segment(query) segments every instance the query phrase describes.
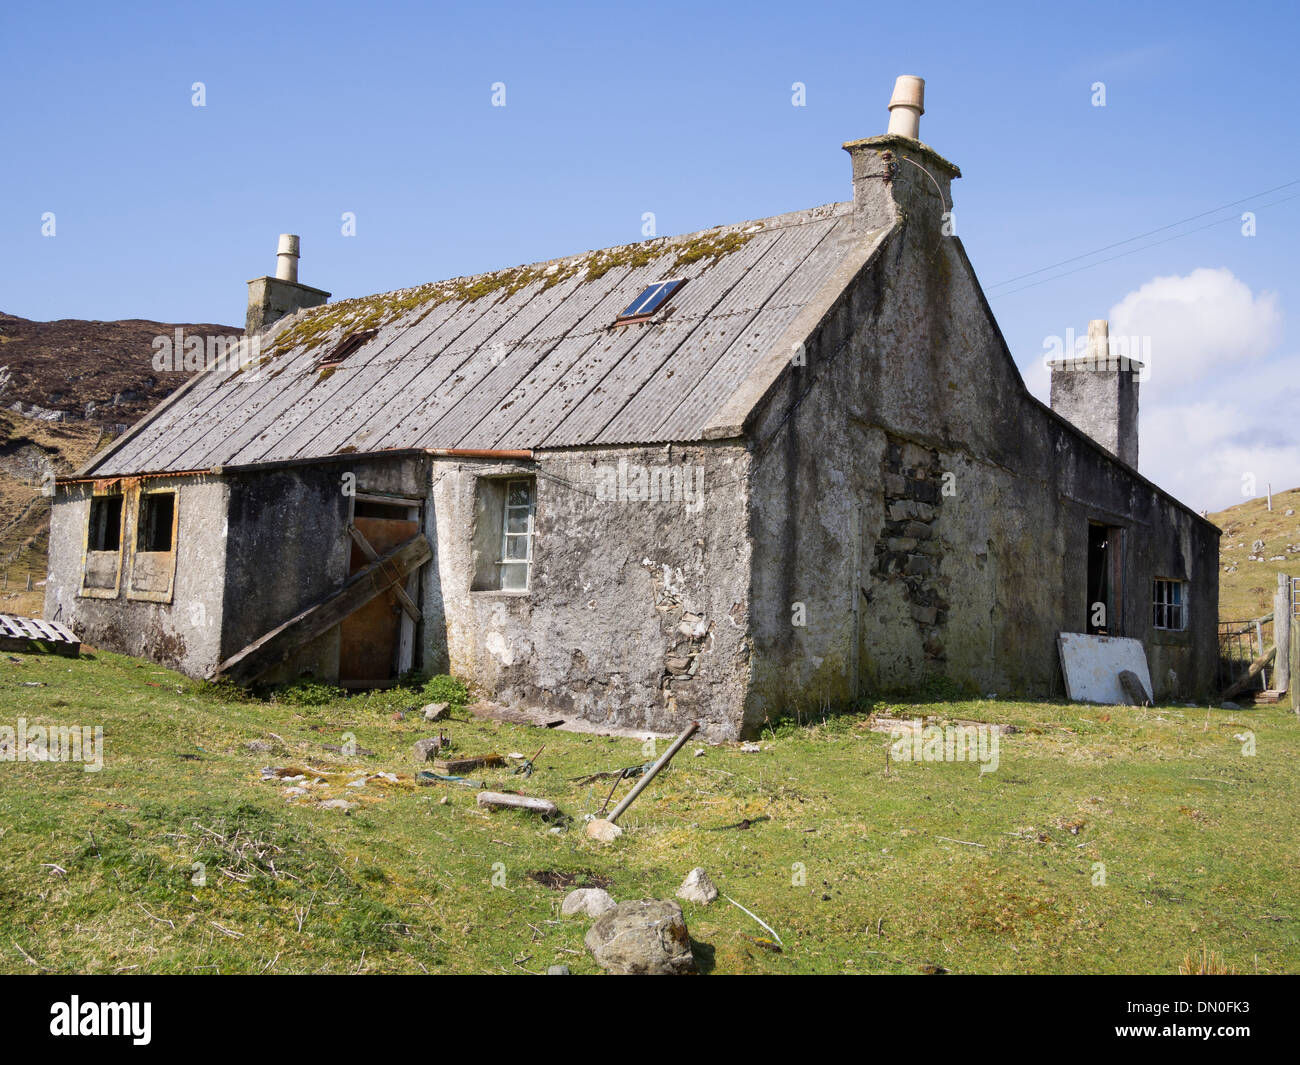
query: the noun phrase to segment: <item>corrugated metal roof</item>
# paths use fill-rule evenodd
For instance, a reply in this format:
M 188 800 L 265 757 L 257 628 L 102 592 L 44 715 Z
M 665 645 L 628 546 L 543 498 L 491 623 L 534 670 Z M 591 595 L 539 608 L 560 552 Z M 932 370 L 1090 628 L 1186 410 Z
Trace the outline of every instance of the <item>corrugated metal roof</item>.
M 834 204 L 802 212 L 391 293 L 302 311 L 266 333 L 261 363 L 239 372 L 209 371 L 142 423 L 88 473 L 103 475 L 293 460 L 398 448 L 539 448 L 576 445 L 645 444 L 694 441 L 828 279 L 850 245 L 850 204 Z M 645 323 L 614 327 L 614 319 L 644 288 L 669 276 L 688 279 L 659 315 Z M 322 372 L 316 362 L 345 337 L 365 327 L 377 332 L 333 370 Z

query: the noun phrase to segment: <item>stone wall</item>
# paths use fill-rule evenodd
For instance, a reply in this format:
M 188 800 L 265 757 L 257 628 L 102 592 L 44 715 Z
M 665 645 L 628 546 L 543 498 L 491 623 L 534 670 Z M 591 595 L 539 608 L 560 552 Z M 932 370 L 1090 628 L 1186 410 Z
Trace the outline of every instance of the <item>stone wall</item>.
M 478 684 L 496 700 L 616 727 L 674 731 L 690 720 L 699 720 L 704 734 L 720 738 L 738 735 L 748 673 L 749 555 L 745 493 L 748 458 L 743 448 L 735 444 L 682 447 L 586 449 L 538 454 L 532 462 L 435 459 L 432 496 L 437 555 L 425 588 L 425 613 L 445 618 L 445 644 L 434 624 L 425 626 L 425 660 L 435 661 L 444 654 L 452 672 Z M 473 590 L 477 480 L 514 475 L 536 477 L 534 565 L 528 592 Z
M 1119 633 L 1144 639 L 1159 696 L 1205 695 L 1214 680 L 1218 530 L 1112 459 L 1100 446 L 1028 394 L 958 240 L 941 229 L 948 192 L 913 184 L 899 218 L 864 217 L 862 225 L 891 225 L 892 233 L 826 314 L 805 346 L 805 359 L 785 371 L 745 427 L 754 440 L 752 503 L 754 681 L 745 716 L 751 730 L 767 717 L 946 678 L 977 692 L 1063 694 L 1055 638 L 1059 631 L 1086 631 L 1087 522 L 1102 522 L 1125 529 L 1123 614 Z M 1184 633 L 1156 633 L 1151 624 L 1151 580 L 1158 576 L 1189 580 L 1191 627 Z
M 170 602 L 150 601 L 128 596 L 131 549 L 136 539 L 136 508 L 133 502 L 139 484 L 132 484 L 125 508 L 125 528 L 121 541 L 121 582 L 116 594 L 109 598 L 80 595 L 85 560 L 86 535 L 93 485 L 89 482 L 59 485 L 52 509 L 44 616 L 65 623 L 87 644 L 120 653 L 143 657 L 199 677 L 220 659 L 225 548 L 224 535 L 228 487 L 218 478 L 205 475 L 147 478 L 147 489 L 176 491 L 178 516 L 175 544 L 175 571 Z

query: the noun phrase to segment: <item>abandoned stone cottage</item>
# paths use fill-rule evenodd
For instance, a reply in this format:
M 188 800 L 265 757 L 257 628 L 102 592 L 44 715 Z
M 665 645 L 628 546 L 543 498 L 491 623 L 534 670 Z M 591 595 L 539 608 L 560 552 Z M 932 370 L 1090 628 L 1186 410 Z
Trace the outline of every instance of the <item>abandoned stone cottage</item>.
M 1190 697 L 1211 687 L 1216 649 L 1218 529 L 1137 473 L 1137 380 L 1133 367 L 1057 365 L 1053 412 L 1027 392 L 960 242 L 944 226 L 958 169 L 917 139 L 921 80 L 898 79 L 887 135 L 850 142 L 851 201 L 337 304 L 297 280 L 297 237 L 282 238 L 277 276 L 250 281 L 248 339 L 240 361 L 208 368 L 56 490 L 46 610 L 94 645 L 150 658 L 190 674 L 266 682 L 307 674 L 349 686 L 382 685 L 407 669 L 456 672 L 497 702 L 606 724 L 669 731 L 694 718 L 716 739 L 754 733 L 767 717 L 941 676 L 982 691 L 1062 694 L 1056 633 L 1092 631 L 1141 639 L 1158 696 Z

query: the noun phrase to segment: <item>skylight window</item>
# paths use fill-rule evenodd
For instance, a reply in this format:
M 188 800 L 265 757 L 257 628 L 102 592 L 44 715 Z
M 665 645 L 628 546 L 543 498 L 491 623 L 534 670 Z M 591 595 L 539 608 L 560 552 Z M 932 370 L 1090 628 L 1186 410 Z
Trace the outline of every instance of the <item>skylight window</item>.
M 662 307 L 675 292 L 685 283 L 684 279 L 670 279 L 654 283 L 648 287 L 617 317 L 616 322 L 625 322 L 645 319 L 651 316 Z
M 336 366 L 377 334 L 377 329 L 371 329 L 354 333 L 347 336 L 326 355 L 317 362 L 318 369 Z

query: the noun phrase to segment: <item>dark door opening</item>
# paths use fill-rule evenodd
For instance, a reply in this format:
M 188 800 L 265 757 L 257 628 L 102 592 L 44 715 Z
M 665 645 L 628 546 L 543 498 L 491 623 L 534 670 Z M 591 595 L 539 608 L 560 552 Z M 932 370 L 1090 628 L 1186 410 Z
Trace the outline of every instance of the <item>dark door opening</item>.
M 1088 533 L 1087 585 L 1087 607 L 1086 632 L 1090 634 L 1115 636 L 1120 634 L 1120 549 L 1122 532 L 1120 528 L 1089 522 Z

